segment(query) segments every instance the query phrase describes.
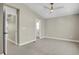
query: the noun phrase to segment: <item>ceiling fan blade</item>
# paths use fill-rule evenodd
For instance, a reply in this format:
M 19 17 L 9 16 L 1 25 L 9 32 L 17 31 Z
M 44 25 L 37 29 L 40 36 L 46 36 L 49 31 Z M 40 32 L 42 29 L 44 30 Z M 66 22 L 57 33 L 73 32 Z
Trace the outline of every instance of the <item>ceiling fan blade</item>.
M 53 8 L 53 10 L 55 10 L 60 9 L 65 7 L 56 7 L 58 8 Z
M 49 9 L 51 9 L 49 7 L 45 6 L 44 7 L 44 8 Z

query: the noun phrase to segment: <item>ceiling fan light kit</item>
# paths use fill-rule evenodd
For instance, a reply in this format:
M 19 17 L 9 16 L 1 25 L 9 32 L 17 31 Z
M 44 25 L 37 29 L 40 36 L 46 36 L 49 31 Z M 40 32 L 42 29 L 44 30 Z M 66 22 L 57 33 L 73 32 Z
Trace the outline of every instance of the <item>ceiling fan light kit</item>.
M 49 5 L 51 5 L 49 7 L 45 6 L 44 7 L 49 10 L 50 13 L 53 13 L 54 11 L 55 10 L 63 8 L 64 7 L 60 7 L 54 8 L 54 3 L 50 3 Z
M 53 11 L 53 3 L 50 3 L 50 13 L 54 12 Z
M 52 9 L 51 8 L 50 13 L 53 13 L 54 10 Z

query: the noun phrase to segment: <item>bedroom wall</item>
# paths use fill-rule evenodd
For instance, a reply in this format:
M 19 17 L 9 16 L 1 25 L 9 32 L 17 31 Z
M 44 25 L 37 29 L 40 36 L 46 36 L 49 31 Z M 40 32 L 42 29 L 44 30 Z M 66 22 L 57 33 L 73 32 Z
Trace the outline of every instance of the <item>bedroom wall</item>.
M 0 3 L 0 54 L 4 53 L 3 52 L 3 5 L 4 4 Z
M 72 15 L 68 16 L 58 17 L 46 20 L 46 29 L 45 27 L 46 31 L 46 37 L 50 37 L 63 38 L 63 40 L 66 39 L 70 39 L 79 41 L 79 15 L 78 14 L 76 15 Z

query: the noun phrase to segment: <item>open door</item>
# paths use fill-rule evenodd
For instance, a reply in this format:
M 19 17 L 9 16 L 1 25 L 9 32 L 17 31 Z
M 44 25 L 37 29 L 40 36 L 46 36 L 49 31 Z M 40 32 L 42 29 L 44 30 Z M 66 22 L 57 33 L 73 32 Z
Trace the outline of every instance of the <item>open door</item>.
M 8 40 L 11 44 L 12 43 L 16 45 L 18 45 L 17 32 L 17 9 L 9 7 L 10 6 L 4 6 L 4 19 L 5 17 L 4 22 L 4 38 L 5 42 L 4 49 L 6 55 L 8 51 Z

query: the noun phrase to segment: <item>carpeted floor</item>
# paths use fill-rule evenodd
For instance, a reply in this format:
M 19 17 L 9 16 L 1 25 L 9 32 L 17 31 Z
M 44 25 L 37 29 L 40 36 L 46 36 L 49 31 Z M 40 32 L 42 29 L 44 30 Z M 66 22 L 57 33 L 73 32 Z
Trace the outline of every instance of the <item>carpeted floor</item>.
M 35 42 L 30 43 L 26 45 L 22 46 L 18 47 L 20 46 L 17 46 L 10 42 L 8 42 L 8 53 L 7 51 L 8 55 L 78 55 L 79 53 L 79 43 L 76 43 L 64 41 L 52 39 L 41 39 L 39 40 L 38 40 Z

